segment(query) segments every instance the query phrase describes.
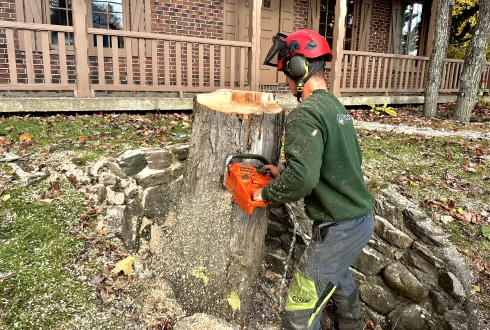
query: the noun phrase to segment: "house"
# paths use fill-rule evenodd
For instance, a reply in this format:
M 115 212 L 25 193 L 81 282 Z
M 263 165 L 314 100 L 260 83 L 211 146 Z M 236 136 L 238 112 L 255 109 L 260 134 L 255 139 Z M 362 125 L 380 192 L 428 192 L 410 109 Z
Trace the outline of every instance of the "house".
M 155 92 L 182 97 L 188 93 L 208 92 L 223 88 L 281 93 L 287 93 L 284 76 L 273 68 L 261 64 L 277 31 L 287 34 L 299 28 L 311 28 L 325 36 L 332 49 L 334 57 L 327 70 L 330 91 L 341 98 L 344 104 L 364 104 L 373 98 L 394 103 L 421 102 L 434 32 L 437 0 L 198 0 L 194 1 L 176 0 L 165 1 L 147 0 L 0 0 L 0 91 L 9 95 L 0 101 L 0 111 L 8 109 L 7 103 L 16 104 L 26 96 L 46 95 L 69 92 L 70 106 L 76 107 L 82 99 L 94 100 L 109 95 L 137 95 L 140 101 Z M 463 61 L 446 59 L 440 92 L 450 95 L 458 90 Z M 490 79 L 490 63 L 483 75 Z

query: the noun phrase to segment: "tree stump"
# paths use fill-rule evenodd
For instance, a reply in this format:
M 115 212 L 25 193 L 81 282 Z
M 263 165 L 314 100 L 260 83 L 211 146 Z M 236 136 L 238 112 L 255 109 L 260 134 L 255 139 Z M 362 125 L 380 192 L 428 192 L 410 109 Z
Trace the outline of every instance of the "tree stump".
M 211 93 L 198 95 L 194 99 L 193 128 L 190 143 L 189 156 L 184 174 L 180 202 L 177 207 L 176 220 L 170 231 L 169 237 L 165 245 L 163 255 L 164 275 L 172 284 L 178 300 L 188 312 L 203 312 L 213 314 L 238 323 L 243 323 L 246 316 L 250 311 L 256 288 L 257 273 L 262 260 L 262 249 L 267 228 L 269 208 L 255 208 L 250 216 L 233 202 L 232 194 L 223 188 L 223 180 L 225 161 L 230 154 L 239 153 L 249 153 L 262 155 L 275 165 L 279 159 L 285 117 L 281 107 L 269 93 L 223 90 Z

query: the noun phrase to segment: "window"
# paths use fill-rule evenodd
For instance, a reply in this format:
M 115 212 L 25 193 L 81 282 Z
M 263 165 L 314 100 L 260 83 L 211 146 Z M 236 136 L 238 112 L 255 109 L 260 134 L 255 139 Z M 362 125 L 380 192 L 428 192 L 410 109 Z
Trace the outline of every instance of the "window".
M 321 0 L 320 11 L 319 34 L 325 37 L 325 38 L 331 47 L 333 43 L 333 30 L 335 22 L 335 10 L 336 0 Z M 354 22 L 354 0 L 347 0 L 347 10 L 345 26 L 346 30 L 344 44 L 344 49 L 349 51 L 352 47 L 352 43 Z
M 123 14 L 123 0 L 91 0 L 91 9 L 92 27 L 96 28 L 114 30 L 123 30 L 124 25 Z M 59 25 L 73 26 L 72 11 L 72 0 L 49 0 L 49 14 L 50 24 Z M 103 36 L 103 48 L 112 48 L 112 39 L 108 36 Z M 65 45 L 73 45 L 73 33 L 65 33 Z M 58 45 L 58 33 L 52 33 L 52 44 Z M 123 48 L 123 37 L 118 37 L 118 48 Z M 94 46 L 97 46 L 96 36 L 94 36 Z
M 151 32 L 151 0 L 85 0 L 87 13 L 87 23 L 88 27 L 111 30 L 123 30 L 137 32 Z M 18 22 L 41 24 L 49 24 L 67 26 L 75 25 L 73 19 L 76 14 L 73 9 L 73 0 L 16 0 L 16 18 Z M 41 33 L 35 32 L 32 41 L 32 50 L 41 51 Z M 74 37 L 73 33 L 65 33 L 65 39 L 64 43 L 67 49 L 73 50 L 74 41 Z M 55 32 L 51 34 L 50 40 L 52 49 L 59 48 L 58 32 Z M 104 36 L 102 40 L 104 48 L 112 48 L 112 37 Z M 19 38 L 19 46 L 21 50 L 25 50 L 25 43 L 22 34 Z M 123 38 L 117 38 L 117 48 L 123 48 Z M 137 43 L 132 43 L 133 49 L 133 54 L 137 55 L 138 51 Z M 95 37 L 90 52 L 94 51 L 93 45 L 97 45 Z M 129 13 L 132 13 L 131 19 Z
M 263 0 L 262 3 L 262 7 L 265 8 L 272 8 L 271 3 L 272 0 Z M 249 5 L 249 1 L 251 0 L 246 0 L 246 4 L 247 8 Z
M 56 25 L 73 26 L 72 13 L 72 0 L 49 0 L 49 16 L 51 24 Z M 73 33 L 65 33 L 65 45 L 73 45 Z M 53 45 L 58 45 L 58 33 L 51 33 L 51 41 Z
M 419 2 L 407 1 L 401 1 L 400 22 L 401 25 L 399 29 L 400 33 L 396 41 L 395 50 L 396 54 L 411 55 L 415 56 L 419 55 L 419 51 L 422 29 L 422 16 L 423 4 Z
M 92 0 L 92 26 L 96 28 L 114 30 L 123 30 L 124 25 L 123 20 L 123 7 L 122 0 L 104 0 L 100 1 Z M 103 36 L 103 48 L 112 48 L 112 38 L 109 38 L 109 36 Z M 118 48 L 124 48 L 124 37 L 118 37 Z M 95 36 L 94 39 L 94 46 L 97 47 L 97 41 Z

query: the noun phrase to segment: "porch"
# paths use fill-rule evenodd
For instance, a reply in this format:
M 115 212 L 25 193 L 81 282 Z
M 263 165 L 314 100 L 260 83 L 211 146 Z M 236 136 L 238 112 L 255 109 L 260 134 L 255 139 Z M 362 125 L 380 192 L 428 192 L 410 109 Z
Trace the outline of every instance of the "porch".
M 210 92 L 221 88 L 270 91 L 272 87 L 261 80 L 260 27 L 260 4 L 258 0 L 250 1 L 248 41 L 235 41 L 154 33 L 90 28 L 86 21 L 87 7 L 84 0 L 72 0 L 73 26 L 69 26 L 0 20 L 0 47 L 6 51 L 0 55 L 0 90 L 5 95 L 0 103 L 0 112 L 33 111 L 42 104 L 40 111 L 60 111 L 72 109 L 76 111 L 94 111 L 102 109 L 119 110 L 175 110 L 192 108 L 192 100 L 188 97 L 195 93 Z M 341 98 L 345 105 L 357 105 L 369 103 L 422 103 L 429 57 L 342 50 L 343 40 L 337 35 L 338 42 L 332 46 L 335 57 L 327 74 L 330 82 L 330 90 Z M 443 79 L 441 85 L 441 102 L 454 99 L 454 93 L 458 91 L 463 61 L 446 59 L 444 63 Z M 286 106 L 295 104 L 294 98 L 278 93 L 278 97 Z M 490 65 L 488 63 L 483 77 L 490 81 Z M 52 47 L 54 38 L 61 45 L 69 45 L 65 47 Z M 339 34 L 342 29 L 342 22 L 333 32 Z M 49 106 L 45 103 L 50 99 L 57 100 Z M 343 15 L 339 7 L 337 15 Z M 274 91 L 280 90 L 276 84 Z M 131 96 L 120 97 L 126 93 Z M 67 43 L 67 38 L 74 39 Z

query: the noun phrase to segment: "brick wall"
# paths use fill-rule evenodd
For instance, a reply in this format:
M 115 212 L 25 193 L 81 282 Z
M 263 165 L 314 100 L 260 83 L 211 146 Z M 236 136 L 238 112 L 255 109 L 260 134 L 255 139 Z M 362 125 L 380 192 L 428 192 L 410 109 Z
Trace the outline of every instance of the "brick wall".
M 223 39 L 223 0 L 200 0 L 198 4 L 197 1 L 169 0 L 164 2 L 160 1 L 152 1 L 152 32 L 159 33 L 177 35 L 218 39 Z
M 7 51 L 5 30 L 0 28 L 0 83 L 6 83 L 5 76 L 8 75 L 8 70 Z M 0 0 L 0 20 L 11 21 L 15 21 L 16 17 L 15 16 L 15 0 Z
M 0 20 L 15 21 L 16 18 L 15 13 L 15 0 L 0 0 Z
M 391 15 L 392 0 L 374 0 L 373 2 L 370 33 L 368 52 L 388 53 L 389 29 L 390 25 Z

